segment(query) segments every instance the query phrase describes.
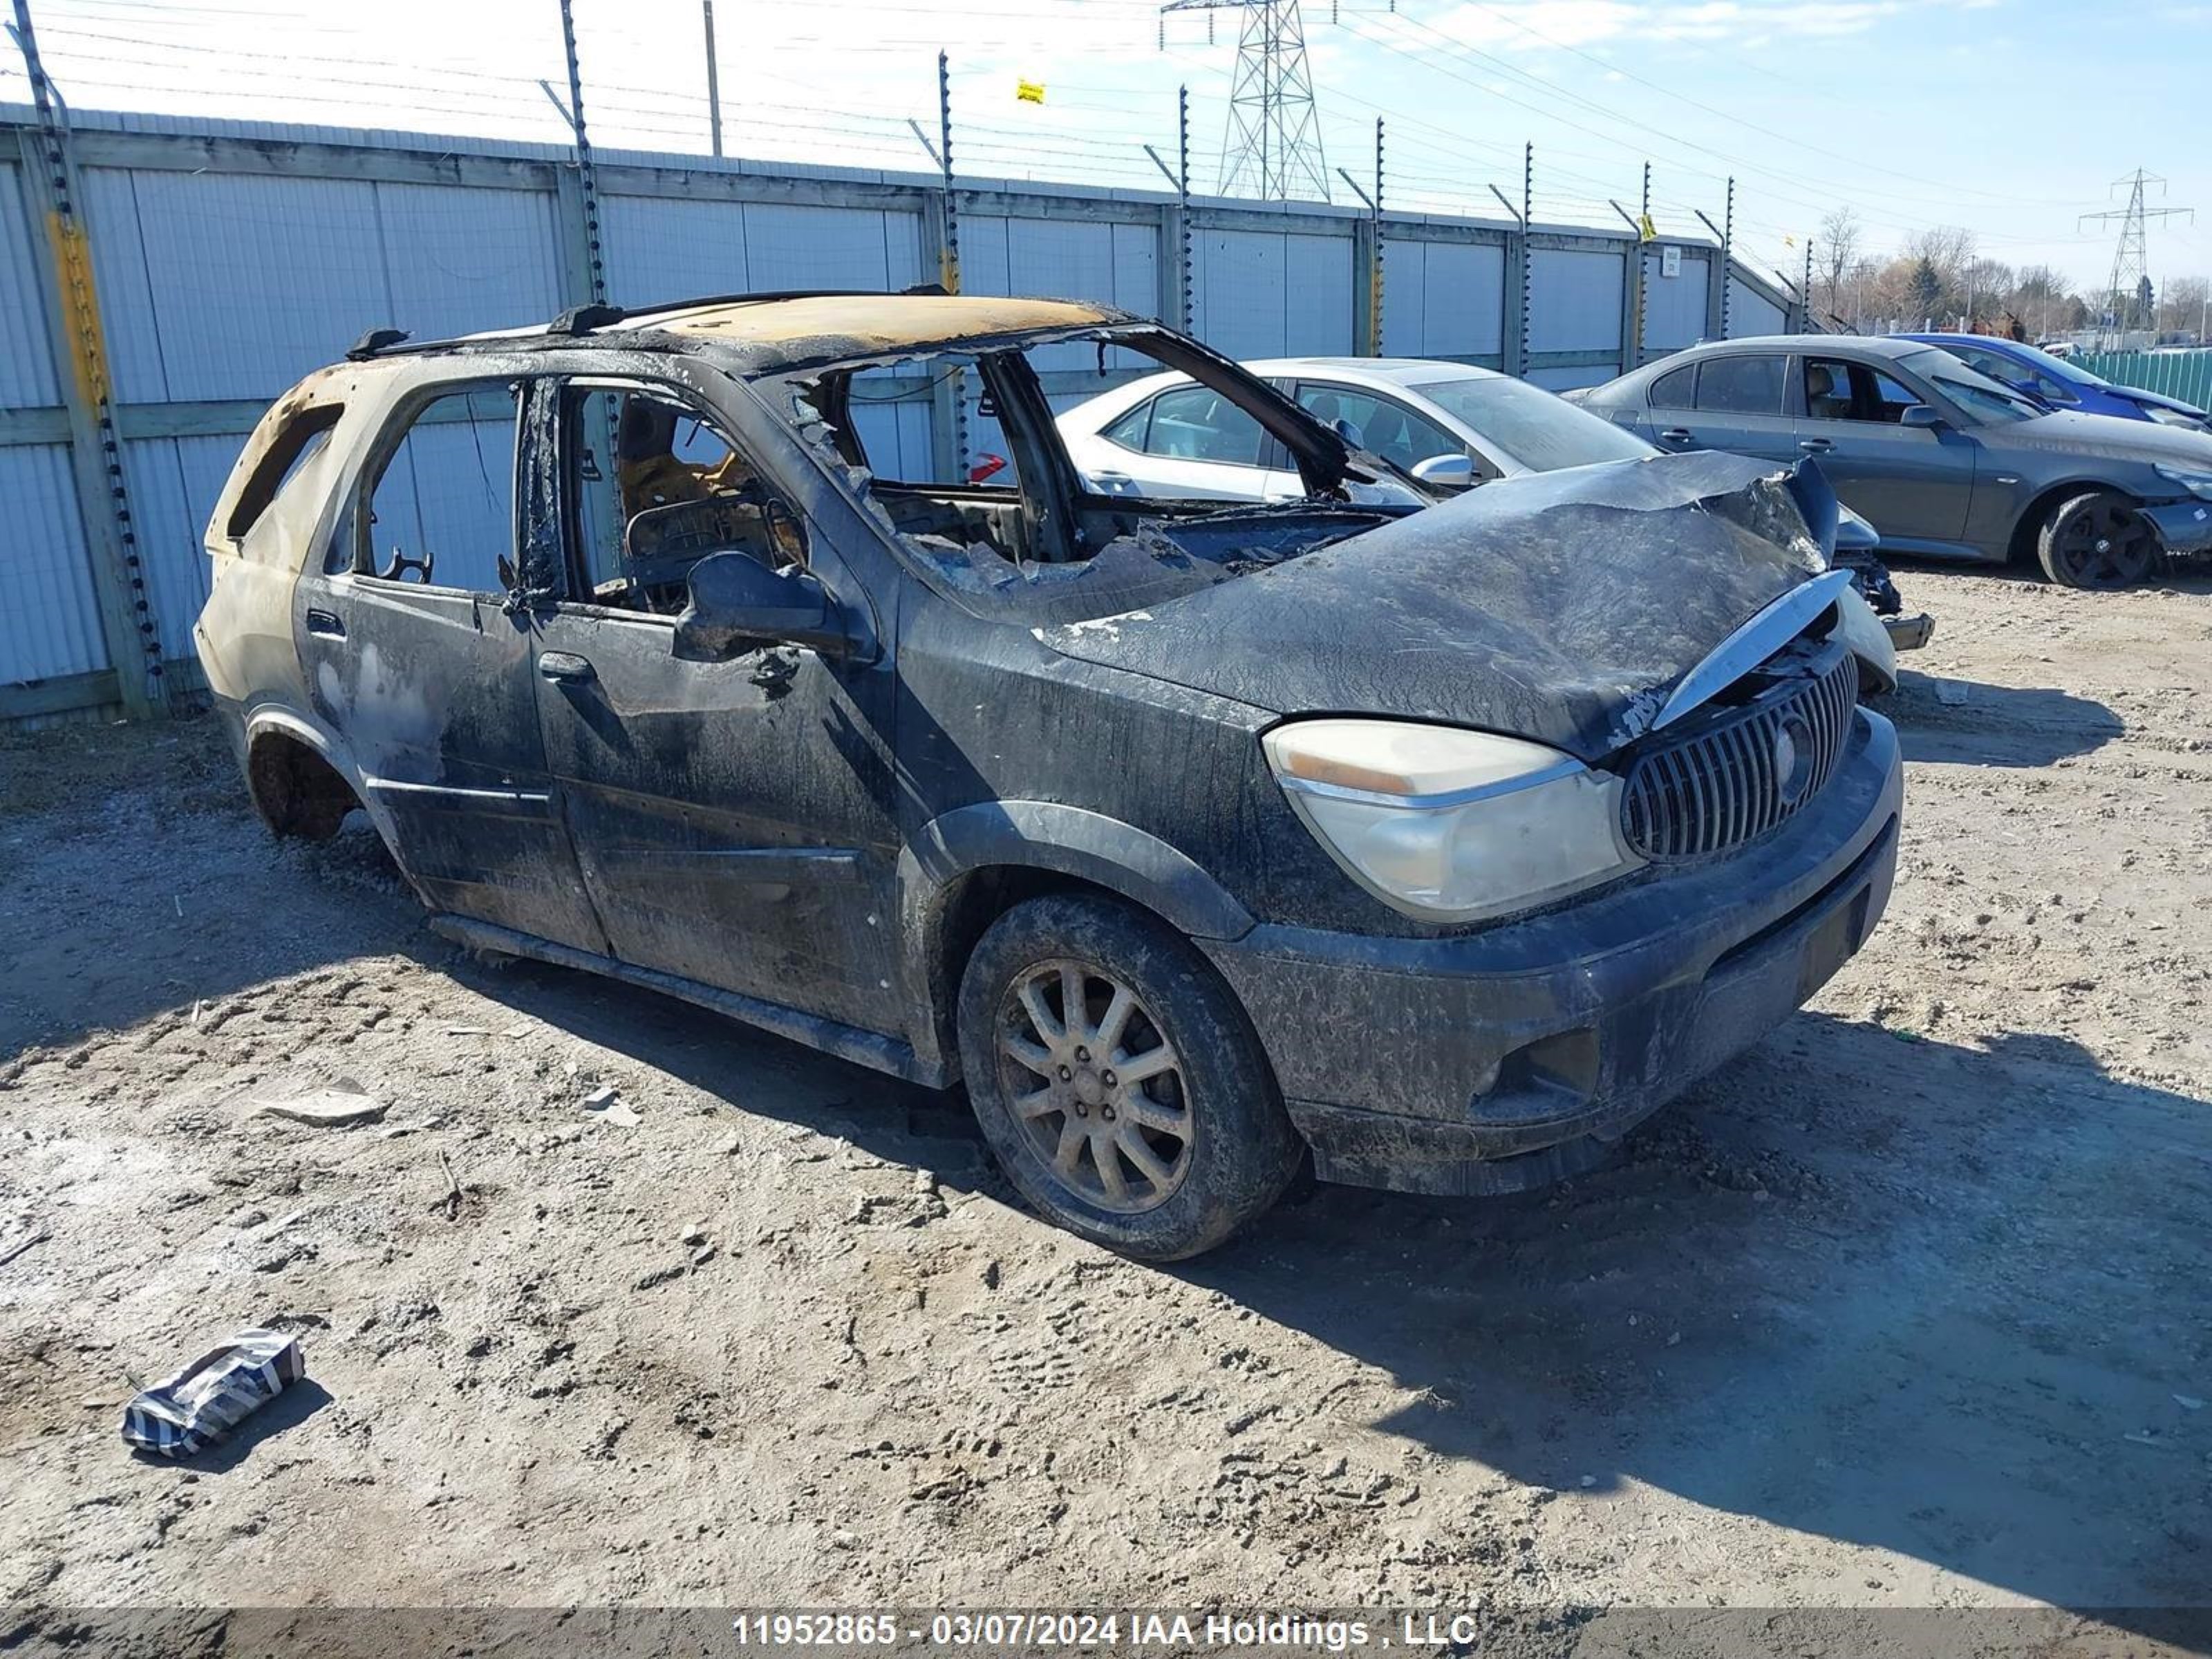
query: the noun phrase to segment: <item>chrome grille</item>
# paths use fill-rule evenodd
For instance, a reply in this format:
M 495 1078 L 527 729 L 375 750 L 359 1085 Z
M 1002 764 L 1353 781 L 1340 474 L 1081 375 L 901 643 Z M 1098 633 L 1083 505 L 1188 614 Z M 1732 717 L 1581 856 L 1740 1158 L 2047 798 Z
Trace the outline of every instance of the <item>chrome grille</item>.
M 1638 753 L 1626 771 L 1621 825 L 1629 846 L 1649 860 L 1675 861 L 1712 856 L 1755 839 L 1787 820 L 1820 793 L 1836 767 L 1850 731 L 1859 680 L 1856 659 L 1847 650 L 1832 645 L 1832 661 L 1816 661 L 1813 672 L 1781 678 L 1742 704 L 1692 717 L 1686 730 Z

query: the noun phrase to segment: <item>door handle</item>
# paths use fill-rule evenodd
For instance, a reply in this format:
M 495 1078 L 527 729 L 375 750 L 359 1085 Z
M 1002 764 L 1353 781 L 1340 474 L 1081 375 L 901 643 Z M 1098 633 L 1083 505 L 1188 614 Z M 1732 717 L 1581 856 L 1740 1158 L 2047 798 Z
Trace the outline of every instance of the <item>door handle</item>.
M 310 607 L 305 612 L 306 629 L 311 634 L 325 637 L 342 638 L 346 635 L 343 622 L 336 613 L 324 609 Z
M 1824 438 L 1813 438 L 1801 441 L 1798 445 L 1801 451 L 1809 453 L 1817 454 L 1831 453 L 1834 448 L 1833 441 Z
M 595 669 L 590 661 L 580 655 L 560 652 L 545 652 L 538 658 L 538 672 L 548 681 L 573 684 L 589 683 L 596 678 Z
M 1659 435 L 1666 441 L 1678 443 L 1686 443 L 1692 441 L 1693 434 L 1687 428 L 1675 427 L 1662 431 Z

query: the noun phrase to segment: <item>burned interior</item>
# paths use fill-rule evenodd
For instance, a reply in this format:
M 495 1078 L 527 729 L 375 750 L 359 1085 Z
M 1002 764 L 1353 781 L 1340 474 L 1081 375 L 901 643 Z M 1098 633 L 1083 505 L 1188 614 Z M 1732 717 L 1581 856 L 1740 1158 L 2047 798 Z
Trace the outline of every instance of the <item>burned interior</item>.
M 1104 616 L 1282 562 L 1419 509 L 1433 498 L 1388 463 L 1332 441 L 1284 455 L 1297 466 L 1308 498 L 1266 509 L 1109 494 L 1074 468 L 1052 422 L 1055 410 L 1135 374 L 1176 368 L 1264 423 L 1282 419 L 1256 383 L 1217 378 L 1187 342 L 1144 325 L 1045 331 L 945 349 L 839 359 L 755 383 L 774 408 L 848 483 L 911 554 L 922 574 L 948 592 L 1057 621 Z

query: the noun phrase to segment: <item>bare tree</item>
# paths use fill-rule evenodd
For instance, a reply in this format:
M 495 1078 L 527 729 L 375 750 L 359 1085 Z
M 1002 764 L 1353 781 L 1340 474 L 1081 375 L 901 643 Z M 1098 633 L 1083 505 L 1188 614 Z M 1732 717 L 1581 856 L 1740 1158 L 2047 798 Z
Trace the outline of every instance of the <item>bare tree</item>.
M 1844 280 L 1857 261 L 1862 234 L 1860 223 L 1853 210 L 1846 204 L 1830 212 L 1821 222 L 1816 240 L 1816 283 L 1822 307 L 1832 315 L 1846 315 Z

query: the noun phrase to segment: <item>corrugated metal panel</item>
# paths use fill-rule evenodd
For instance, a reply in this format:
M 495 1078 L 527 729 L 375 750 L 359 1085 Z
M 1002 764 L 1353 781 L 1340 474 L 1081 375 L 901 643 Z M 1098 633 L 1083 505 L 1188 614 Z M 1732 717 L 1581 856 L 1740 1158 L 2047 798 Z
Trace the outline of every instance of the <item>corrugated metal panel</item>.
M 211 570 L 204 547 L 204 531 L 217 497 L 245 440 L 238 435 L 137 441 L 125 444 L 125 462 L 142 562 L 145 569 L 158 634 L 165 656 L 174 659 L 193 655 L 191 628 L 207 596 Z
M 649 303 L 690 295 L 799 289 L 896 289 L 921 281 L 918 215 L 897 210 L 749 204 L 702 199 L 608 196 L 601 203 L 610 293 L 617 302 Z
M 803 289 L 897 289 L 919 282 L 917 215 L 911 213 L 876 210 L 751 204 L 744 207 L 750 289 L 759 290 Z
M 1622 308 L 1626 271 L 1622 254 L 1536 247 L 1531 253 L 1531 295 L 1528 351 L 1538 352 L 1616 349 L 1622 344 Z
M 78 511 L 67 449 L 61 445 L 0 447 L 0 503 L 4 503 L 4 532 L 0 534 L 0 684 L 13 684 L 92 671 L 107 665 L 81 516 Z
M 1728 333 L 1736 338 L 1781 333 L 1786 329 L 1787 319 L 1785 310 L 1732 274 L 1729 280 L 1729 309 Z
M 1352 346 L 1352 248 L 1350 237 L 1230 230 L 1207 230 L 1195 237 L 1194 326 L 1200 337 L 1231 357 L 1245 359 L 1293 355 L 1348 355 Z
M 43 239 L 33 222 L 17 167 L 0 166 L 0 406 L 16 408 L 56 404 L 60 401 L 38 274 L 46 257 Z
M 1619 372 L 1618 365 L 1592 365 L 1539 368 L 1531 369 L 1525 377 L 1532 384 L 1557 392 L 1601 385 L 1616 377 Z
M 1386 238 L 1383 245 L 1385 276 L 1383 351 L 1391 356 L 1467 357 L 1497 356 L 1503 351 L 1504 250 L 1496 244 L 1431 243 Z
M 380 182 L 374 188 L 390 290 L 389 323 L 422 338 L 447 337 L 553 317 L 563 308 L 558 275 L 560 268 L 552 196 L 523 191 Z
M 1155 315 L 1158 301 L 1156 234 L 1146 228 L 1092 222 L 1065 222 L 995 216 L 975 216 L 962 220 L 962 286 L 969 293 L 1085 300 L 1119 307 L 1140 315 Z M 1096 363 L 1096 352 L 1079 345 L 1039 349 L 1030 360 L 1041 372 L 1091 368 Z M 1109 368 L 1146 368 L 1151 361 L 1127 352 L 1109 353 Z
M 88 211 L 106 312 L 130 311 L 115 301 L 135 295 L 152 319 L 108 327 L 118 393 L 123 401 L 270 398 L 310 370 L 337 358 L 367 328 L 392 322 L 394 313 L 377 225 L 375 184 L 357 180 L 146 172 L 125 175 L 98 168 L 87 174 Z
M 1291 275 L 1285 296 L 1285 355 L 1346 355 L 1353 346 L 1353 250 L 1351 237 L 1291 234 L 1284 238 L 1285 265 Z
M 743 291 L 750 286 L 746 273 L 744 222 L 738 204 L 697 198 L 656 198 L 607 195 L 601 200 L 601 221 L 609 293 L 617 302 L 653 303 L 684 295 Z
M 1644 323 L 1642 337 L 1646 353 L 1665 353 L 1692 344 L 1706 333 L 1708 283 L 1711 267 L 1707 258 L 1686 252 L 1680 258 L 1679 276 L 1670 278 L 1663 275 L 1662 254 L 1656 249 L 1644 252 Z

